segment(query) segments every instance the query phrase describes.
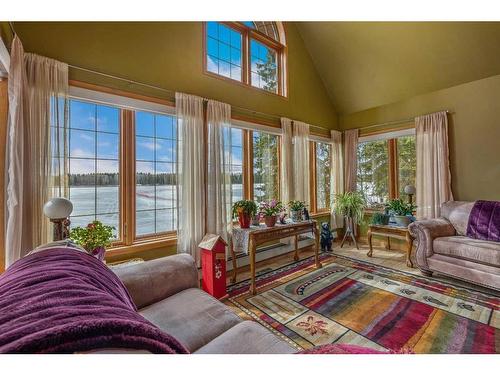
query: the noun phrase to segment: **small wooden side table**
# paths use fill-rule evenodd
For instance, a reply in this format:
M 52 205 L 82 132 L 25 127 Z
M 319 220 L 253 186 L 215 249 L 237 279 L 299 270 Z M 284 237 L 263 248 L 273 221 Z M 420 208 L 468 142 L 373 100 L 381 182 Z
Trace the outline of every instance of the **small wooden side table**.
M 395 238 L 405 240 L 407 246 L 406 265 L 411 268 L 413 268 L 413 264 L 411 260 L 411 255 L 413 243 L 413 239 L 409 232 L 408 227 L 403 227 L 392 225 L 377 225 L 371 224 L 367 233 L 369 246 L 369 250 L 367 254 L 368 257 L 372 257 L 373 252 L 372 239 L 372 235 L 377 235 L 386 237 L 389 244 L 390 238 Z

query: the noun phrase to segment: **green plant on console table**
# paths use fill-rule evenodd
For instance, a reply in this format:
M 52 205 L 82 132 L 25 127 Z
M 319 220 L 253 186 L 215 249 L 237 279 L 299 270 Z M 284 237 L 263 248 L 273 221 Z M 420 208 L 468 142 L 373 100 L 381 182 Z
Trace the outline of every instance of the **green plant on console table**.
M 246 214 L 252 216 L 256 214 L 258 210 L 257 206 L 255 202 L 251 200 L 242 200 L 235 202 L 232 207 L 232 213 L 234 218 L 238 217 L 241 214 Z
M 412 215 L 416 208 L 417 208 L 414 204 L 409 202 L 405 202 L 402 198 L 397 198 L 399 199 L 393 199 L 388 202 L 386 206 L 389 210 L 393 212 L 395 215 L 402 216 Z

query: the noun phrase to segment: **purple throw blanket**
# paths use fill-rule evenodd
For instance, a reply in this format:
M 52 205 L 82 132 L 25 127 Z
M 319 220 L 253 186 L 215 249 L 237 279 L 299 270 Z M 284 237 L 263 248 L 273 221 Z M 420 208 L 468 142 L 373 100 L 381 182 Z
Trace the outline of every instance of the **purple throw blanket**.
M 500 202 L 496 201 L 489 201 L 478 200 L 475 203 L 471 211 L 469 218 L 466 236 L 473 238 L 483 240 L 500 242 Z
M 146 350 L 155 353 L 187 353 L 186 349 L 174 338 L 156 327 L 137 312 L 128 292 L 118 277 L 101 262 L 88 254 L 67 248 L 52 248 L 22 258 L 9 267 L 0 277 L 0 353 L 66 353 L 79 352 L 105 348 Z

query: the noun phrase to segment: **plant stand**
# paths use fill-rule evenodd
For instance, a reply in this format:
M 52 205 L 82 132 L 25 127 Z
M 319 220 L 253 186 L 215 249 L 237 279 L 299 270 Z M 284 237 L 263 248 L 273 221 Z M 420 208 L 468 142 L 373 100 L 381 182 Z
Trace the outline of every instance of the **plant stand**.
M 353 219 L 349 217 L 346 217 L 346 224 L 347 224 L 345 233 L 341 243 L 340 248 L 342 248 L 346 239 L 348 238 L 349 240 L 349 244 L 351 244 L 351 239 L 352 239 L 357 249 L 359 250 L 359 247 L 353 232 Z

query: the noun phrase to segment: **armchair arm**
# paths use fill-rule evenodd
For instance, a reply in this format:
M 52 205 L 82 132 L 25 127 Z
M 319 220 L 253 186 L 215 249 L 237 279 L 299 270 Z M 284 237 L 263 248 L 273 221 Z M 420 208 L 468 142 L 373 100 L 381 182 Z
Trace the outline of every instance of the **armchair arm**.
M 113 270 L 118 276 L 124 284 L 129 292 L 138 309 L 159 301 L 186 289 L 199 287 L 199 280 L 198 271 L 193 258 L 187 254 L 179 254 L 144 262 Z
M 413 222 L 408 228 L 411 235 L 417 239 L 416 259 L 419 268 L 429 271 L 427 262 L 427 258 L 433 255 L 433 240 L 439 237 L 452 236 L 456 234 L 455 228 L 451 224 L 449 221 L 443 218 L 436 219 L 424 220 Z

